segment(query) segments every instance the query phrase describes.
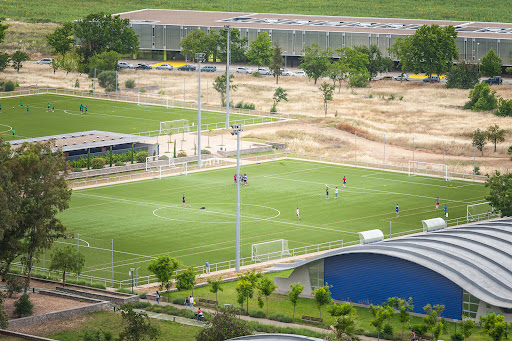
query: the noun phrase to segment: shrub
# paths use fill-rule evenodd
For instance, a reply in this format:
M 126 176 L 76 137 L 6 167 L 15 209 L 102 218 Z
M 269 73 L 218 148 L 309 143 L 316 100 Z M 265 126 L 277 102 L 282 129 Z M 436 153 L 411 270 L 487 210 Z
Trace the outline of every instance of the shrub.
M 119 288 L 118 290 L 117 288 L 117 292 L 123 293 L 130 294 L 132 293 L 130 289 L 123 288 Z
M 143 86 L 139 91 L 139 92 L 144 93 L 146 92 L 146 90 Z
M 456 334 L 452 334 L 451 337 L 451 341 L 464 341 L 464 339 L 465 339 L 463 334 L 458 332 Z
M 428 331 L 429 330 L 427 325 L 423 324 L 416 324 L 411 326 L 411 330 L 415 332 L 416 334 L 420 334 L 425 335 Z
M 20 277 L 10 275 L 7 279 L 7 286 L 8 297 L 12 297 L 15 293 L 19 293 L 22 292 L 23 288 L 23 281 Z
M 270 110 L 270 113 L 276 113 L 277 111 L 276 104 L 273 104 Z
M 113 340 L 113 336 L 111 332 L 107 331 L 97 331 L 99 330 L 93 331 L 85 330 L 84 334 L 82 336 L 83 341 L 111 341 Z
M 265 317 L 265 313 L 262 311 L 250 311 L 249 314 L 250 317 L 259 318 L 263 318 Z
M 447 79 L 446 88 L 470 89 L 474 87 L 479 81 L 479 76 L 478 65 L 472 64 L 465 61 L 463 61 L 452 67 L 446 78 Z
M 115 166 L 125 166 L 125 164 L 123 162 L 119 161 L 115 163 Z
M 498 102 L 497 109 L 495 112 L 495 115 L 502 116 L 512 116 L 512 99 L 508 100 L 507 100 L 503 98 L 499 98 Z
M 82 172 L 82 168 L 75 168 L 74 167 L 73 172 Z
M 496 109 L 497 105 L 497 100 L 495 96 L 496 91 L 491 91 L 490 87 L 486 82 L 482 81 L 481 83 L 475 85 L 475 87 L 471 90 L 469 95 L 470 101 L 464 105 L 464 109 L 470 109 L 474 111 L 486 111 Z
M 251 103 L 244 103 L 243 108 L 244 109 L 255 110 L 255 104 Z
M 383 330 L 383 336 L 386 338 L 391 339 L 393 338 L 393 334 L 394 332 L 393 327 L 389 324 L 385 324 Z
M 169 160 L 169 157 L 165 155 L 163 155 L 159 157 L 158 160 Z
M 238 102 L 235 106 L 235 108 L 243 108 L 244 105 L 243 101 Z
M 103 71 L 98 75 L 98 79 L 99 85 L 103 88 L 108 92 L 113 91 L 115 91 L 116 87 L 118 87 L 118 84 L 116 84 L 116 72 L 114 71 Z
M 368 80 L 368 76 L 365 74 L 355 74 L 350 77 L 349 82 L 350 87 L 354 87 L 363 88 L 367 86 Z
M 268 318 L 268 319 L 277 321 L 287 323 L 292 323 L 293 321 L 292 317 L 282 314 L 278 313 L 276 314 L 271 314 Z
M 184 297 L 175 297 L 177 298 L 173 298 L 172 303 L 175 304 L 184 305 L 184 303 L 186 300 L 186 298 Z
M 135 80 L 131 79 L 129 79 L 125 81 L 125 86 L 126 88 L 130 88 L 130 89 L 135 87 Z
M 177 157 L 186 157 L 187 155 L 184 151 L 180 151 L 177 155 Z
M 73 85 L 77 88 L 80 88 L 80 83 L 78 79 L 75 80 L 75 85 Z
M 400 95 L 399 100 L 402 101 L 404 97 L 402 95 L 401 97 Z
M 150 155 L 149 154 L 147 151 L 143 151 L 138 153 L 137 153 L 135 157 L 135 160 L 140 163 L 144 163 L 146 162 L 146 158 Z
M 252 76 L 256 77 L 260 77 L 261 75 L 261 74 L 255 71 L 255 72 L 252 73 Z
M 390 94 L 388 98 L 390 100 L 394 100 L 395 99 L 395 95 L 394 94 Z
M 210 154 L 212 153 L 208 150 L 202 149 L 201 152 L 201 154 Z
M 105 167 L 105 159 L 101 158 L 93 158 L 91 162 L 91 167 L 94 169 L 101 169 Z
M 8 92 L 16 90 L 15 89 L 15 84 L 11 81 L 10 80 L 8 81 L 4 84 L 4 91 Z
M 196 337 L 196 341 L 224 340 L 252 334 L 252 329 L 247 322 L 237 318 L 235 314 L 232 310 L 226 310 L 228 311 L 218 312 L 208 324 L 206 328 L 202 329 Z
M 370 99 L 374 97 L 373 96 L 370 92 L 369 97 Z
M 33 313 L 33 306 L 32 301 L 31 303 L 29 297 L 27 294 L 23 294 L 20 298 L 19 300 L 15 301 L 14 305 L 15 307 L 14 313 L 17 317 L 21 318 L 22 317 L 31 316 Z

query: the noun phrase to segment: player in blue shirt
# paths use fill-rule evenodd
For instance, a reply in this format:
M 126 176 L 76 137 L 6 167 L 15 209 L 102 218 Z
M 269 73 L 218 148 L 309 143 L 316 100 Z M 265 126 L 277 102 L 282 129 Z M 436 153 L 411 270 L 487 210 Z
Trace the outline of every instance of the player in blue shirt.
M 446 203 L 444 206 L 444 213 L 446 217 L 448 217 L 447 208 L 448 210 L 447 205 Z
M 326 187 L 326 199 L 328 199 L 329 192 L 329 188 L 327 185 Z
M 396 217 L 399 217 L 399 206 L 397 203 L 395 208 L 396 212 Z

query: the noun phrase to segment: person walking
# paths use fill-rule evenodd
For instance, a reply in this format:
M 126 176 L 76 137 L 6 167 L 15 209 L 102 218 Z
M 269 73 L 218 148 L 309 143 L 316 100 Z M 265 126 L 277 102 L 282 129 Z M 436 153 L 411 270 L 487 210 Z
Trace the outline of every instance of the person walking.
M 190 301 L 190 308 L 193 308 L 194 304 L 194 297 L 191 295 L 189 299 Z
M 160 296 L 160 294 L 158 290 L 156 292 L 156 300 L 157 304 L 159 304 Z
M 210 274 L 210 265 L 208 261 L 206 260 L 205 262 L 206 274 Z
M 395 209 L 396 213 L 396 217 L 399 217 L 399 206 L 397 203 Z
M 187 296 L 185 301 L 185 305 L 187 309 L 190 305 L 190 301 L 189 296 Z

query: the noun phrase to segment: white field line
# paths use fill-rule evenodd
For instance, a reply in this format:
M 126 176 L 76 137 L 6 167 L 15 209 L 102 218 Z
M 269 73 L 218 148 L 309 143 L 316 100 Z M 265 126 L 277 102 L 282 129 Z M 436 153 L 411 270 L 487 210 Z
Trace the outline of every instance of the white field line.
M 383 178 L 371 176 L 366 176 L 364 177 L 379 180 L 389 181 L 405 183 L 413 184 L 418 185 L 434 187 L 447 188 L 452 189 L 466 187 L 474 185 L 472 184 L 468 184 L 457 186 L 450 186 L 442 185 L 430 184 L 418 182 L 401 180 Z

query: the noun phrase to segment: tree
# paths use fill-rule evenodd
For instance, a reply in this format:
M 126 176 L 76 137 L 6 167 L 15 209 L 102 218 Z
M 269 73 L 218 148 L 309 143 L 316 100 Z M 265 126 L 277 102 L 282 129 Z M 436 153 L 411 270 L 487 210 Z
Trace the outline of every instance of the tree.
M 207 279 L 207 283 L 211 286 L 210 287 L 209 291 L 215 294 L 216 296 L 216 302 L 217 302 L 216 306 L 217 308 L 218 300 L 218 293 L 219 291 L 223 291 L 223 288 L 221 287 L 222 281 L 222 277 L 216 280 L 212 279 Z
M 463 60 L 451 68 L 447 75 L 447 81 L 446 86 L 447 88 L 470 89 L 474 87 L 479 81 L 480 74 L 478 69 L 478 65 L 468 63 L 467 61 Z
M 327 114 L 327 103 L 333 99 L 333 92 L 335 88 L 335 87 L 324 81 L 320 86 L 319 88 L 322 94 L 324 108 L 325 118 Z
M 437 305 L 431 306 L 431 304 L 428 304 L 423 308 L 427 315 L 424 318 L 424 322 L 428 329 L 428 330 L 432 332 L 433 339 L 437 340 L 439 336 L 442 332 L 444 328 L 444 323 L 440 316 L 445 308 L 444 305 Z
M 71 51 L 74 43 L 73 32 L 74 28 L 73 23 L 69 22 L 65 22 L 61 27 L 56 28 L 54 32 L 45 36 L 48 44 L 52 49 L 56 53 L 62 56 Z
M 331 65 L 332 52 L 329 47 L 327 50 L 322 51 L 319 45 L 315 43 L 305 46 L 302 51 L 304 56 L 301 59 L 301 63 L 299 67 L 303 69 L 306 74 L 309 78 L 313 78 L 316 85 L 318 79 L 327 73 L 330 63 Z
M 356 314 L 356 310 L 352 304 L 348 302 L 345 302 L 341 304 L 336 304 L 336 303 L 330 306 L 329 305 L 328 312 L 329 312 L 331 316 L 343 316 L 351 314 Z
M 335 50 L 339 55 L 339 60 L 335 63 L 339 64 L 339 69 L 340 77 L 349 78 L 351 88 L 352 87 L 365 87 L 370 76 L 367 66 L 369 65 L 368 55 L 366 54 L 347 47 L 343 47 Z
M 387 299 L 386 305 L 398 310 L 398 318 L 402 325 L 402 340 L 404 337 L 405 323 L 409 321 L 410 316 L 409 312 L 413 310 L 414 306 L 412 303 L 412 297 L 409 297 L 408 301 L 405 301 L 404 299 L 396 297 L 392 297 Z
M 140 312 L 142 313 L 136 312 L 131 307 L 127 307 L 121 311 L 123 322 L 126 325 L 124 329 L 119 335 L 118 341 L 130 341 L 155 340 L 159 336 L 160 332 L 158 328 L 152 326 L 149 318 L 146 313 Z
M 10 57 L 7 53 L 1 52 L 0 53 L 0 71 L 2 71 L 9 66 L 10 61 Z
M 472 139 L 472 143 L 478 150 L 482 152 L 482 157 L 483 155 L 483 148 L 487 139 L 487 133 L 477 128 L 473 133 Z
M 24 293 L 18 300 L 14 302 L 15 311 L 12 313 L 19 318 L 24 317 L 31 316 L 33 313 L 33 303 L 31 302 L 28 294 Z
M 497 108 L 497 100 L 495 96 L 496 91 L 491 91 L 489 86 L 484 80 L 480 83 L 475 85 L 473 89 L 470 91 L 469 96 L 470 101 L 464 104 L 464 109 L 470 109 L 474 111 L 487 111 L 492 110 Z
M 270 111 L 271 112 L 277 112 L 277 106 L 282 100 L 287 101 L 288 101 L 287 94 L 286 90 L 280 87 L 278 87 L 275 91 L 273 97 L 273 105 Z
M 91 56 L 107 51 L 114 51 L 120 54 L 128 54 L 135 53 L 139 47 L 138 37 L 129 25 L 129 19 L 121 19 L 119 15 L 114 16 L 102 12 L 90 14 L 81 20 L 74 22 L 74 34 L 77 45 L 78 43 L 77 51 L 83 58 L 83 63 L 88 63 Z
M 226 82 L 227 77 L 226 73 L 223 74 L 215 78 L 215 80 L 213 84 L 214 89 L 220 94 L 221 98 L 221 106 L 226 106 L 226 86 L 227 80 Z M 238 87 L 238 85 L 231 84 L 233 83 L 234 75 L 230 73 L 230 91 L 235 91 Z
M 207 34 L 203 30 L 197 29 L 187 34 L 180 43 L 181 49 L 181 54 L 184 56 L 190 56 L 194 57 L 196 53 L 205 53 L 209 52 L 208 50 L 209 42 L 209 38 Z M 208 57 L 209 56 L 205 56 L 207 60 Z
M 231 29 L 230 36 L 230 62 L 233 63 L 244 61 L 246 60 L 245 52 L 246 50 L 246 46 L 248 42 L 248 38 L 246 37 L 241 38 L 240 32 L 237 28 Z M 219 59 L 223 62 L 227 61 L 227 30 L 221 30 L 217 40 Z
M 94 77 L 95 73 L 96 68 L 96 74 L 100 74 L 103 71 L 116 71 L 120 56 L 116 51 L 107 51 L 96 54 L 89 59 L 88 68 L 89 66 L 89 77 Z
M 337 316 L 335 320 L 335 324 L 330 326 L 332 331 L 334 332 L 334 339 L 330 340 L 355 341 L 361 340 L 358 335 L 364 332 L 357 327 L 357 322 L 358 316 L 354 314 L 346 314 L 348 315 Z
M 241 304 L 243 310 L 243 304 L 247 299 L 246 313 L 249 314 L 248 309 L 248 305 L 249 299 L 253 297 L 254 293 L 254 287 L 252 283 L 248 280 L 244 278 L 240 278 L 237 283 L 236 292 L 237 290 L 237 301 L 240 305 Z
M 100 86 L 104 88 L 106 92 L 109 92 L 114 91 L 119 87 L 119 83 L 116 83 L 116 71 L 102 71 L 98 76 L 98 82 Z
M 85 258 L 83 254 L 78 254 L 75 248 L 69 246 L 64 248 L 60 248 L 55 251 L 52 256 L 50 268 L 52 270 L 58 270 L 62 271 L 63 280 L 63 284 L 65 287 L 65 278 L 66 272 L 74 272 L 79 275 L 84 266 L 85 262 Z
M 229 308 L 215 314 L 212 320 L 208 321 L 206 327 L 202 329 L 196 337 L 196 341 L 211 341 L 226 340 L 252 334 L 252 328 L 247 323 L 247 322 L 237 318 L 235 309 Z
M 369 75 L 369 81 L 375 77 L 380 73 L 385 72 L 390 69 L 393 68 L 394 64 L 390 57 L 383 57 L 381 52 L 376 44 L 372 44 L 368 47 L 363 45 L 359 46 L 355 46 L 353 49 L 356 51 L 367 55 L 369 63 L 368 63 L 367 68 Z
M 494 152 L 496 152 L 497 144 L 499 142 L 503 142 L 505 139 L 506 130 L 502 129 L 501 130 L 497 124 L 493 125 L 495 126 L 490 126 L 487 130 L 487 138 L 489 141 L 494 143 Z
M 80 56 L 74 51 L 69 51 L 64 54 L 59 56 L 53 60 L 52 65 L 55 70 L 61 69 L 67 72 L 65 73 L 74 72 L 79 70 L 79 66 L 82 60 Z
M 194 272 L 192 267 L 189 267 L 189 268 L 185 270 L 176 276 L 176 287 L 179 291 L 184 290 L 192 290 L 192 297 L 193 295 L 193 290 L 194 286 L 196 283 L 196 275 Z
M 0 43 L 2 43 L 5 37 L 5 32 L 9 27 L 11 25 L 5 25 L 1 24 L 1 19 L 0 21 Z
M 275 285 L 273 281 L 267 277 L 264 277 L 258 284 L 258 289 L 261 296 L 265 296 L 266 298 L 267 312 L 266 316 L 268 317 L 268 308 L 269 310 L 268 303 L 268 297 L 277 289 L 277 285 Z
M 288 293 L 288 300 L 292 303 L 293 307 L 293 312 L 292 319 L 294 322 L 294 317 L 296 306 L 298 302 L 300 294 L 303 292 L 304 286 L 299 283 L 294 283 L 290 285 L 290 290 Z
M 484 324 L 483 325 L 483 331 L 489 335 L 494 341 L 500 341 L 505 335 L 507 331 L 508 327 L 506 322 L 504 322 L 504 316 L 499 314 L 491 313 L 486 316 L 483 320 Z
M 370 306 L 370 311 L 374 318 L 370 323 L 373 327 L 375 327 L 378 333 L 378 340 L 380 340 L 380 334 L 382 330 L 384 325 L 384 321 L 388 318 L 387 314 L 387 310 L 382 306 L 378 306 L 380 305 L 374 306 L 372 303 Z
M 160 291 L 164 287 L 168 290 L 173 286 L 171 281 L 174 271 L 178 269 L 180 265 L 179 261 L 173 258 L 168 255 L 161 255 L 157 259 L 152 261 L 148 267 L 148 270 L 155 274 L 158 279 L 161 282 L 160 287 Z M 170 299 L 168 296 L 168 302 Z
M 254 64 L 258 66 L 265 66 L 269 65 L 272 59 L 273 53 L 272 54 L 270 39 L 267 32 L 260 32 L 257 37 L 249 43 L 249 47 L 246 53 L 248 59 L 250 64 Z
M 12 55 L 11 59 L 13 68 L 17 70 L 18 73 L 21 68 L 22 68 L 22 63 L 27 60 L 29 59 L 29 57 L 27 53 L 21 51 L 17 51 Z
M 491 48 L 486 55 L 482 58 L 480 66 L 480 70 L 482 74 L 488 77 L 492 77 L 494 76 L 501 75 L 502 71 L 501 69 L 502 63 L 502 59 L 494 52 L 492 48 Z
M 400 65 L 403 71 L 407 71 L 412 70 L 415 74 L 424 71 L 429 77 L 435 72 L 438 76 L 449 70 L 458 56 L 458 50 L 456 44 L 457 33 L 454 26 L 450 25 L 442 27 L 434 24 L 430 26 L 426 25 L 421 26 L 413 35 L 397 38 L 395 42 L 388 50 L 400 60 Z
M 9 324 L 8 320 L 8 316 L 5 311 L 3 306 L 3 302 L 4 296 L 3 292 L 0 292 L 0 328 L 3 329 L 7 329 Z
M 501 211 L 502 216 L 512 216 L 512 174 L 501 174 L 497 170 L 493 176 L 488 176 L 485 186 L 490 188 L 489 194 L 486 198 L 495 209 Z
M 505 99 L 501 97 L 498 100 L 497 110 L 495 111 L 495 115 L 500 116 L 512 116 L 512 99 L 508 100 Z
M 284 65 L 284 57 L 283 59 L 281 48 L 278 46 L 274 46 L 272 49 L 272 58 L 269 65 L 269 68 L 276 79 L 276 84 L 278 84 L 279 77 L 282 73 L 282 69 Z
M 468 338 L 471 336 L 472 332 L 472 331 L 476 325 L 475 321 L 472 320 L 472 319 L 465 316 L 462 317 L 462 321 L 459 325 L 462 329 L 462 333 L 464 337 L 464 338 Z
M 318 289 L 313 290 L 312 294 L 314 297 L 314 301 L 319 310 L 320 317 L 321 319 L 321 308 L 325 305 L 329 304 L 332 300 L 331 296 L 330 295 L 330 289 L 328 285 L 325 285 L 327 286 L 316 288 Z

